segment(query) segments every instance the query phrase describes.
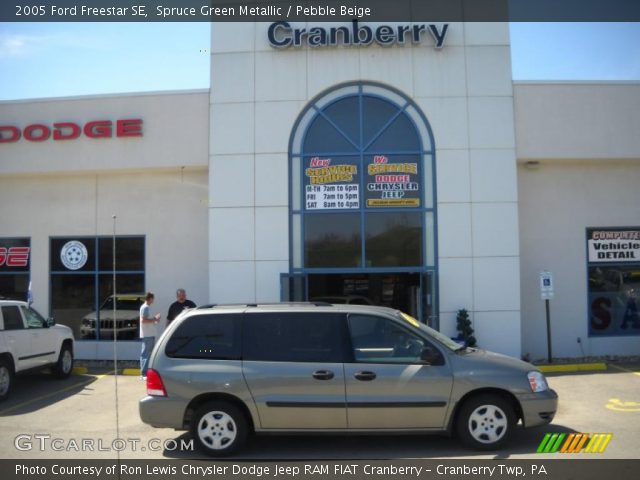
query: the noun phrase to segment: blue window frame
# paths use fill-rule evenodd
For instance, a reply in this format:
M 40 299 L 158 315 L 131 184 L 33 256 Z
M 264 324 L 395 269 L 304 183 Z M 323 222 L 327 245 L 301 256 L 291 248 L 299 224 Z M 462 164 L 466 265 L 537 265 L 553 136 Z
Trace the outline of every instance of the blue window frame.
M 425 116 L 413 101 L 399 91 L 376 83 L 359 82 L 339 85 L 315 97 L 299 116 L 292 131 L 289 148 L 290 260 L 290 274 L 298 276 L 314 273 L 378 273 L 385 272 L 430 273 L 432 280 L 437 272 L 435 161 L 435 149 L 432 131 Z
M 109 318 L 102 320 L 101 315 L 105 314 L 101 307 L 113 293 L 113 236 L 104 236 L 49 237 L 50 267 L 50 314 L 60 323 L 72 328 L 76 339 L 112 339 L 115 329 L 119 340 L 138 340 L 138 320 L 139 298 L 143 299 L 145 288 L 146 238 L 142 235 L 124 235 L 116 237 L 116 276 L 117 294 L 133 298 L 122 298 L 117 301 L 119 312 L 115 328 L 111 311 L 107 314 Z M 124 315 L 123 310 L 129 311 L 129 316 Z

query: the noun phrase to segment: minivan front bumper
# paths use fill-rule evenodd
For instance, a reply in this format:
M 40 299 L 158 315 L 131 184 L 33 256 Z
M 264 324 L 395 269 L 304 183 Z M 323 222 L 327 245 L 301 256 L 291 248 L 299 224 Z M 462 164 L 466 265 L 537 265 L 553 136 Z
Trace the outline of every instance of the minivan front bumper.
M 523 416 L 522 420 L 525 427 L 531 427 L 548 424 L 552 421 L 557 411 L 558 403 L 558 394 L 553 390 L 550 389 L 542 392 L 528 394 L 518 395 L 518 400 L 521 406 Z

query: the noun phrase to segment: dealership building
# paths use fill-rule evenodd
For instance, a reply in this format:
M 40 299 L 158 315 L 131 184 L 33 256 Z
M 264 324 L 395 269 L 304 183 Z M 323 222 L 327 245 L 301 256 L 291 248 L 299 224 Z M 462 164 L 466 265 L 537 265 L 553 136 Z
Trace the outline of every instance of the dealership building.
M 549 299 L 553 356 L 640 355 L 640 82 L 513 82 L 508 23 L 287 24 L 281 23 L 213 23 L 211 47 L 211 86 L 208 90 L 122 94 L 0 102 L 0 296 L 26 299 L 30 281 L 35 309 L 75 329 L 78 359 L 106 359 L 112 356 L 113 319 L 108 300 L 113 291 L 115 239 L 116 292 L 135 297 L 150 289 L 157 295 L 153 309 L 164 316 L 179 286 L 197 303 L 252 303 L 306 300 L 377 304 L 400 308 L 454 338 L 457 310 L 468 309 L 480 348 L 538 360 L 547 356 L 545 297 Z M 136 359 L 140 351 L 135 336 L 137 310 L 118 319 L 120 358 Z

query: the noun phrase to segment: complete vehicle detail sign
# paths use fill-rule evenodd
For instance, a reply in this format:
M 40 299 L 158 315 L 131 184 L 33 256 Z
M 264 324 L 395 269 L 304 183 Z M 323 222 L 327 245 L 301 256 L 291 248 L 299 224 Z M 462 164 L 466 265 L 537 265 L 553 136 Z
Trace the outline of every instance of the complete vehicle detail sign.
M 588 232 L 588 242 L 589 262 L 640 262 L 640 230 L 619 230 L 593 229 Z
M 339 26 L 327 28 L 321 27 L 295 28 L 285 21 L 273 22 L 268 29 L 268 40 L 271 46 L 276 48 L 299 47 L 306 45 L 314 47 L 345 45 L 369 45 L 373 43 L 384 46 L 398 44 L 402 45 L 408 42 L 416 44 L 422 42 L 422 33 L 429 32 L 434 41 L 434 47 L 438 49 L 443 47 L 449 25 L 424 24 L 402 25 L 397 26 L 381 25 L 374 28 L 359 24 L 357 19 L 353 19 L 350 26 Z

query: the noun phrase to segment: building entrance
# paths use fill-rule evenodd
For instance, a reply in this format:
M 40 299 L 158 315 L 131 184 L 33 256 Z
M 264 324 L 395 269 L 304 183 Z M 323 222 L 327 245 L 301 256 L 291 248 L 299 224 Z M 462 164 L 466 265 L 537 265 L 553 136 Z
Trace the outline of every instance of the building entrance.
M 318 301 L 339 304 L 372 305 L 394 308 L 405 312 L 431 325 L 436 325 L 434 279 L 431 273 L 386 273 L 344 273 L 314 274 L 295 276 L 285 276 L 287 284 L 283 286 L 284 300 L 295 301 Z

